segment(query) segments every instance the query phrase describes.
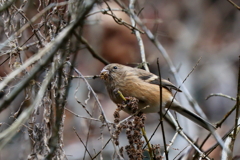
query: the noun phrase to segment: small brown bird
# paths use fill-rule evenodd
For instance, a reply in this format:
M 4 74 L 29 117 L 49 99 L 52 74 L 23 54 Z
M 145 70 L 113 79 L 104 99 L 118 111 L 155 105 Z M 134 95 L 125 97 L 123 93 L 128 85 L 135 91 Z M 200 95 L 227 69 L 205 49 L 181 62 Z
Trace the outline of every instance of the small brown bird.
M 123 100 L 120 96 L 116 91 L 120 91 L 124 97 L 134 97 L 139 100 L 138 107 L 139 110 L 144 113 L 158 113 L 160 109 L 160 96 L 159 77 L 156 75 L 141 69 L 134 68 L 114 63 L 105 66 L 101 72 L 100 76 L 104 81 L 108 92 L 110 97 L 114 103 L 118 104 L 122 104 Z M 167 108 L 171 105 L 170 109 L 175 111 L 186 117 L 194 122 L 199 125 L 208 130 L 210 130 L 209 128 L 215 129 L 215 127 L 205 120 L 201 118 L 201 117 L 194 113 L 189 111 L 180 105 L 180 103 L 174 99 L 172 94 L 170 90 L 173 89 L 179 92 L 182 92 L 176 86 L 167 80 L 161 78 L 162 88 L 162 104 L 163 108 Z M 129 108 L 125 108 L 124 111 L 131 114 L 131 110 Z

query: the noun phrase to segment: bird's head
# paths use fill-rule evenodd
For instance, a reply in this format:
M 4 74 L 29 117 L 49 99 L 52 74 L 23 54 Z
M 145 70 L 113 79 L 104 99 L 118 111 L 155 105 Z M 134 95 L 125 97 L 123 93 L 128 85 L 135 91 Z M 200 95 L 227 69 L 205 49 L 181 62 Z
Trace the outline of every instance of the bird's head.
M 129 67 L 115 63 L 111 63 L 113 64 L 110 64 L 104 67 L 100 73 L 100 78 L 104 80 L 106 82 L 110 82 L 114 80 L 114 81 L 119 80 L 121 80 L 122 76 L 126 73 L 127 68 L 131 68 Z

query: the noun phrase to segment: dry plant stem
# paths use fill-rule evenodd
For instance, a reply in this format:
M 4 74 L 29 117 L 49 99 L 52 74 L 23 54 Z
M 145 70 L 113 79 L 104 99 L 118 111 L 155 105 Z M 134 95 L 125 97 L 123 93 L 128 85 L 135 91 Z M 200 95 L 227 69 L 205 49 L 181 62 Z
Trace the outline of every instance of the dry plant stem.
M 210 138 L 211 134 L 210 132 L 205 139 L 204 139 L 202 143 L 199 147 L 199 149 L 202 149 L 203 145 L 207 142 L 207 140 Z M 200 155 L 198 153 L 194 155 L 193 159 L 195 159 Z M 206 155 L 208 155 L 207 153 Z
M 230 151 L 232 152 L 226 152 L 226 150 L 223 150 L 222 153 L 222 158 L 220 159 L 225 160 L 232 160 L 233 158 L 234 142 L 235 144 L 236 138 L 235 136 L 239 133 L 240 129 L 240 127 L 238 126 L 236 127 L 235 127 L 233 131 L 229 134 L 225 142 L 225 147 Z M 238 118 L 238 125 L 240 124 L 240 120 Z
M 92 79 L 96 79 L 100 77 L 99 75 L 95 75 L 91 76 L 84 76 L 84 78 L 89 80 Z M 71 78 L 80 78 L 82 77 L 72 75 Z
M 75 116 L 83 119 L 96 121 L 99 122 L 101 122 L 99 119 L 88 117 L 81 116 L 75 113 L 69 109 L 65 107 L 65 111 L 66 110 Z
M 201 59 L 201 57 L 200 57 L 197 62 L 196 64 L 189 73 L 183 81 L 182 84 L 184 84 L 184 83 L 191 74 L 195 69 L 198 65 Z M 175 97 L 178 92 L 176 91 L 174 95 L 173 94 L 173 98 L 172 101 L 168 108 L 167 109 L 166 113 L 163 115 L 165 116 L 167 112 L 171 107 L 171 104 L 172 104 L 174 99 L 175 99 Z M 214 130 L 212 129 L 213 128 L 209 126 L 208 128 L 211 132 L 212 134 L 216 135 L 216 138 L 219 138 L 219 136 L 214 133 L 213 134 Z M 181 86 L 177 87 L 180 89 Z
M 194 144 L 182 130 L 176 121 L 173 116 L 169 111 L 168 114 L 173 122 L 175 126 L 177 131 L 182 137 L 186 139 L 189 144 L 192 145 L 193 148 L 199 153 L 200 157 L 206 158 L 206 159 L 210 160 L 210 158 L 206 157 L 206 155 Z
M 54 119 L 52 125 L 53 123 L 52 130 L 52 135 L 50 139 L 49 140 L 49 144 L 50 152 L 47 157 L 46 159 L 53 159 L 58 158 L 63 159 L 65 155 L 62 147 L 63 145 L 63 128 L 64 130 L 65 109 L 66 101 L 68 93 L 69 85 L 69 78 L 62 78 L 65 76 L 63 70 L 63 66 L 61 65 L 58 69 L 56 73 L 55 78 L 57 82 L 57 88 L 54 88 L 55 94 L 54 98 L 56 110 Z M 52 63 L 52 67 L 54 67 L 58 65 L 58 63 L 62 63 L 66 61 L 66 57 L 69 56 L 69 52 L 65 51 L 60 52 L 60 53 L 54 56 L 55 59 L 53 65 Z
M 96 94 L 88 82 L 81 73 L 80 71 L 79 71 L 70 64 L 72 63 L 68 62 L 67 63 L 71 66 L 72 66 L 74 70 L 84 81 L 86 84 L 89 90 L 93 93 L 94 97 L 98 104 L 100 108 L 101 113 L 104 118 L 104 121 L 107 123 L 105 124 L 109 124 L 111 122 L 107 120 L 106 115 L 100 102 Z
M 187 149 L 187 147 L 191 146 L 189 145 L 188 145 L 182 149 L 173 159 L 173 160 L 177 160 L 175 159 L 180 155 L 181 155 L 182 152 L 186 149 Z M 182 160 L 184 158 L 183 156 Z M 200 156 L 200 158 L 201 158 L 201 157 Z
M 235 7 L 239 10 L 240 10 L 240 7 L 235 3 L 231 0 L 226 0 L 229 2 Z
M 56 43 L 62 42 L 65 35 L 63 34 L 67 34 L 64 32 L 68 32 L 68 31 L 70 27 L 67 28 L 66 27 L 60 36 L 58 40 L 57 39 L 46 46 L 44 49 L 34 56 L 30 58 L 21 66 L 17 69 L 12 72 L 2 81 L 1 80 L 0 86 L 0 90 L 1 90 L 15 77 L 24 70 L 30 65 L 33 63 L 34 63 L 40 59 L 44 55 L 51 50 L 57 51 L 56 50 L 57 47 L 54 46 L 58 44 Z M 7 46 L 5 45 L 12 40 L 20 34 L 28 27 L 29 27 L 31 23 L 35 21 L 39 18 L 47 11 L 53 7 L 58 6 L 60 6 L 60 4 L 52 4 L 47 7 L 35 16 L 26 24 L 19 30 L 18 31 L 15 35 L 13 35 L 6 41 L 2 44 L 0 46 L 0 51 L 3 47 Z M 68 3 L 64 2 L 64 6 L 65 5 Z M 61 5 L 63 5 L 62 2 Z M 61 40 L 60 38 L 61 36 Z
M 12 1 L 5 2 L 5 3 L 0 9 L 0 13 L 9 8 L 16 0 L 10 0 Z
M 203 146 L 207 141 L 210 137 L 211 135 L 211 133 L 209 133 L 205 139 L 204 139 L 202 143 L 199 147 L 201 149 Z
M 226 148 L 221 137 L 220 137 L 218 133 L 217 135 L 217 132 L 210 128 L 212 130 L 210 130 L 212 134 L 222 149 L 229 153 L 231 152 L 228 150 L 228 148 Z
M 236 104 L 224 117 L 222 120 L 216 123 L 216 127 L 219 128 L 217 127 L 221 127 L 222 123 L 227 119 L 236 108 Z
M 101 9 L 103 10 L 93 12 L 85 16 L 87 17 L 91 16 L 95 14 L 100 13 L 104 14 L 109 11 L 117 11 L 126 12 L 122 9 L 116 8 L 111 8 L 111 10 L 107 9 Z
M 196 64 L 188 74 L 183 81 L 182 84 L 184 84 L 187 79 L 195 69 L 198 65 L 201 59 L 201 57 L 200 57 L 197 62 Z M 173 96 L 173 98 L 170 105 L 169 106 L 166 111 L 164 115 L 164 118 L 166 114 L 171 107 L 171 105 L 173 102 L 176 96 L 176 94 L 179 92 L 176 91 Z M 181 88 L 181 84 L 178 88 L 180 89 Z
M 1 50 L 10 42 L 17 37 L 25 30 L 34 22 L 38 19 L 49 10 L 54 7 L 56 7 L 66 5 L 70 3 L 71 2 L 63 2 L 59 3 L 52 3 L 46 7 L 42 10 L 29 21 L 14 34 L 5 41 L 4 43 L 0 44 L 0 50 Z
M 231 152 L 226 152 L 225 149 L 222 153 L 222 160 L 232 160 L 233 156 L 234 143 L 235 143 L 238 132 L 239 134 L 240 128 L 239 126 L 238 128 L 238 124 L 240 124 L 239 115 L 240 96 L 240 56 L 239 58 L 239 64 L 238 81 L 238 86 L 236 102 L 236 108 L 235 125 L 235 129 L 233 131 L 228 137 L 225 142 L 225 143 L 226 148 Z
M 144 128 L 141 128 L 142 133 L 145 140 L 147 144 L 149 151 L 148 152 L 151 159 L 152 160 L 153 160 L 153 151 L 151 145 L 152 144 L 150 144 L 148 139 Z M 122 91 L 117 90 L 119 91 L 117 91 L 120 97 L 125 101 L 126 101 L 126 99 L 121 92 Z
M 209 155 L 215 148 L 219 146 L 219 143 L 218 142 L 214 144 L 214 145 L 204 152 L 206 155 Z M 224 140 L 230 135 L 228 134 L 232 134 L 231 133 L 234 129 L 235 128 L 232 129 L 229 131 L 223 136 L 222 135 L 222 140 Z
M 170 107 L 167 108 L 165 114 L 161 117 L 166 118 L 167 122 L 168 122 L 173 129 L 175 129 L 175 126 L 172 122 L 168 117 L 166 117 L 166 113 L 167 115 L 169 108 L 170 110 L 171 104 Z M 201 59 L 202 58 L 199 58 L 196 64 L 184 80 L 183 82 L 183 84 L 186 80 L 195 69 L 199 63 Z M 157 130 L 157 129 L 160 125 L 162 120 L 160 118 L 160 123 L 158 125 L 150 138 L 150 141 L 153 135 L 154 135 Z M 176 91 L 173 97 L 173 99 L 171 103 L 172 103 L 177 93 Z M 179 90 L 180 88 L 182 86 L 179 86 Z M 189 139 L 189 136 L 188 137 Z
M 93 160 L 98 157 L 98 155 L 102 153 L 102 152 L 110 141 L 111 141 L 112 138 L 110 138 L 105 144 L 102 148 L 102 150 L 97 153 L 92 159 Z
M 79 100 L 78 99 L 77 95 L 76 95 L 79 90 L 80 85 L 80 81 L 79 80 L 76 88 L 74 92 L 74 97 L 77 103 L 79 103 L 86 112 L 90 117 L 93 117 L 91 113 L 90 114 L 90 110 L 89 112 L 88 110 L 85 104 L 84 104 Z M 88 99 L 90 98 L 90 94 L 89 96 L 90 92 L 88 92 Z
M 175 121 L 173 123 L 173 120 L 171 120 L 171 117 L 165 116 L 164 117 L 166 121 L 170 126 L 173 130 L 176 130 L 176 126 L 180 125 Z M 161 124 L 160 125 L 160 120 L 159 122 L 153 133 L 149 139 L 150 142 L 152 138 L 157 131 L 157 130 Z M 192 141 L 194 141 L 186 134 L 188 133 L 183 132 L 188 138 L 189 139 Z M 168 113 L 170 112 L 165 112 Z M 144 148 L 146 147 L 145 145 Z M 176 132 L 178 132 L 177 130 Z
M 239 114 L 240 100 L 240 55 L 239 57 L 239 65 L 238 80 L 238 85 L 237 96 L 236 101 L 237 99 L 236 104 L 236 110 L 235 123 L 235 127 L 233 137 L 234 141 L 236 138 L 237 132 L 237 128 L 239 121 L 238 122 L 239 118 Z
M 109 62 L 95 52 L 95 51 L 92 47 L 91 45 L 90 47 L 90 45 L 84 37 L 80 36 L 74 31 L 74 34 L 79 41 L 84 44 L 89 51 L 92 55 L 93 57 L 97 59 L 101 62 L 106 65 L 110 63 Z
M 149 151 L 148 152 L 151 159 L 152 160 L 153 160 L 153 151 L 151 145 L 152 144 L 150 144 L 148 139 L 144 128 L 141 128 L 142 133 L 144 138 L 147 143 L 147 144 Z
M 174 142 L 174 143 L 177 137 L 179 134 L 176 130 L 176 133 L 174 135 L 171 141 L 170 141 L 170 143 L 168 144 L 168 146 L 167 146 L 167 152 L 169 152 L 170 149 Z M 163 155 L 163 157 L 166 155 Z M 165 153 L 164 153 L 165 154 Z
M 15 120 L 11 126 L 2 132 L 0 134 L 0 150 L 11 140 L 14 135 L 18 133 L 19 127 L 21 127 L 28 119 L 30 115 L 34 111 L 35 107 L 39 107 L 38 106 L 41 102 L 47 88 L 47 87 L 51 81 L 51 80 L 55 73 L 57 68 L 52 67 L 52 68 L 48 73 L 45 79 L 42 84 L 35 100 L 29 107 L 21 113 L 19 117 Z M 58 67 L 60 67 L 59 65 Z
M 143 65 L 145 69 L 145 70 L 149 72 L 149 69 L 147 65 L 145 51 L 143 41 L 141 37 L 140 32 L 137 30 L 132 30 L 132 32 L 134 32 L 138 41 L 139 46 L 140 48 L 140 52 Z M 134 6 L 135 0 L 130 0 L 129 7 L 129 8 L 133 13 L 134 11 Z M 132 25 L 132 26 L 136 26 L 136 24 L 134 20 L 130 14 L 130 18 Z
M 111 136 L 113 135 L 112 130 L 111 132 L 109 124 L 112 124 L 107 120 L 106 115 L 100 102 L 96 94 L 88 82 L 80 72 L 69 63 L 71 62 L 66 62 L 71 66 L 72 66 L 75 72 L 81 77 L 82 77 L 82 78 L 86 84 L 88 88 L 92 93 L 98 105 L 101 112 L 101 114 L 103 117 L 103 119 L 107 126 L 107 128 Z M 117 153 L 119 159 L 123 159 L 122 158 L 117 148 L 117 147 L 112 139 L 111 140 L 113 145 L 116 153 Z
M 207 100 L 212 97 L 214 96 L 218 96 L 223 97 L 229 99 L 233 101 L 236 101 L 236 98 L 230 96 L 220 93 L 214 93 L 210 94 L 210 95 L 206 97 L 206 101 Z
M 104 1 L 108 8 L 111 13 L 105 12 L 103 12 L 103 14 L 111 16 L 116 23 L 120 25 L 122 25 L 126 27 L 131 30 L 137 30 L 142 33 L 145 33 L 135 27 L 122 20 L 122 19 L 117 17 L 112 11 L 110 7 L 106 1 L 107 0 L 104 0 Z
M 13 52 L 17 52 L 27 50 L 29 47 L 37 45 L 39 42 L 40 41 L 36 41 L 31 43 L 30 43 L 24 46 L 23 45 L 14 49 L 15 50 L 7 50 L 3 52 L 0 52 L 0 56 L 1 56 L 12 53 Z M 7 59 L 10 58 L 9 56 Z M 1 66 L 3 64 L 2 62 Z
M 91 129 L 92 122 L 91 124 L 92 121 L 89 122 L 87 137 L 85 146 L 87 147 L 88 145 L 89 140 L 90 136 L 90 133 L 92 132 Z M 88 152 L 88 149 L 85 149 L 83 158 L 84 160 L 86 156 L 86 152 Z M 103 141 L 103 137 L 101 135 L 101 137 Z M 90 157 L 92 158 L 91 155 Z M 103 145 L 103 142 L 102 143 Z
M 158 73 L 159 75 L 159 83 L 160 95 L 159 99 L 160 97 L 160 107 L 159 105 L 160 109 L 160 113 L 159 111 L 160 117 L 161 128 L 162 134 L 164 145 L 164 153 L 166 154 L 166 158 L 167 160 L 169 159 L 168 154 L 166 141 L 164 127 L 163 120 L 164 116 L 163 118 L 163 113 L 162 98 L 162 83 L 161 78 L 162 80 L 161 75 L 161 73 L 159 65 L 159 62 L 157 58 Z
M 188 138 L 186 139 L 189 143 L 189 144 L 193 146 L 193 148 L 198 148 L 198 147 L 194 145 L 193 140 L 190 140 L 192 139 L 188 136 L 187 135 L 187 134 L 182 131 L 181 128 L 175 119 L 170 112 L 168 112 L 166 113 L 170 116 L 168 118 L 166 115 L 165 119 L 166 117 L 167 122 L 169 122 L 171 127 L 176 130 L 177 133 L 174 135 L 179 134 L 184 138 Z M 159 124 L 155 130 L 154 133 L 155 133 L 157 129 L 160 125 L 160 121 Z M 154 134 L 150 137 L 149 141 L 151 140 Z M 195 149 L 198 151 L 200 151 L 200 149 Z M 181 132 L 179 131 L 180 129 L 181 131 Z M 201 151 L 200 153 L 202 153 Z
M 79 140 L 80 140 L 84 147 L 90 158 L 93 159 L 89 151 L 88 150 L 87 146 L 86 146 L 79 135 L 74 127 L 73 128 L 73 129 Z
M 30 26 L 33 32 L 33 33 L 38 40 L 40 45 L 41 45 L 42 48 L 43 46 L 43 45 L 40 38 L 36 32 L 36 31 L 30 22 Z M 24 19 L 28 22 L 29 22 L 29 20 L 25 15 L 21 9 L 19 11 L 18 9 L 15 5 L 11 5 L 17 10 L 18 10 L 18 13 L 21 14 Z M 39 30 L 38 32 L 40 32 Z
M 27 86 L 29 81 L 43 68 L 53 56 L 57 50 L 61 45 L 64 41 L 67 35 L 68 35 L 70 31 L 69 29 L 71 29 L 68 27 L 63 30 L 55 40 L 55 41 L 50 42 L 48 45 L 37 54 L 28 59 L 26 62 L 17 69 L 10 73 L 0 84 L 0 88 L 3 88 L 20 73 L 33 63 L 34 63 L 40 59 L 42 60 L 40 61 L 38 66 L 37 64 L 21 82 L 9 95 L 10 96 L 5 96 L 3 100 L 0 103 L 0 112 L 2 112 L 7 106 L 21 91 L 26 86 Z M 41 58 L 45 55 L 47 55 L 43 58 Z
M 79 22 L 83 23 L 84 17 L 90 10 L 95 2 L 93 2 L 88 5 L 90 6 L 86 6 L 86 9 L 82 11 L 77 20 L 70 24 L 60 32 L 56 39 L 51 42 L 45 47 L 37 54 L 28 59 L 24 64 L 17 69 L 10 73 L 0 84 L 0 91 L 20 73 L 26 69 L 27 67 L 36 62 L 39 61 L 39 65 L 33 68 L 32 70 L 27 77 L 22 80 L 18 87 L 13 90 L 9 95 L 8 98 L 6 95 L 5 97 L 0 103 L 0 112 L 2 112 L 12 100 L 13 99 L 17 96 L 24 87 L 28 85 L 28 83 L 48 62 L 53 56 L 55 53 L 61 46 L 66 39 L 71 33 L 73 29 L 79 25 Z M 38 60 L 41 59 L 40 61 Z

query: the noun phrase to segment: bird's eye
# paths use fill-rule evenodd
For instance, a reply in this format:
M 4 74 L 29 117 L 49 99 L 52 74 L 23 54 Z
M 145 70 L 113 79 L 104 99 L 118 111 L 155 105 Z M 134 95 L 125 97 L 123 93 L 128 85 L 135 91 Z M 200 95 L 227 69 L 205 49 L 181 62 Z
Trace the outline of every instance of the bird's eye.
M 113 69 L 117 69 L 117 66 L 114 66 Z

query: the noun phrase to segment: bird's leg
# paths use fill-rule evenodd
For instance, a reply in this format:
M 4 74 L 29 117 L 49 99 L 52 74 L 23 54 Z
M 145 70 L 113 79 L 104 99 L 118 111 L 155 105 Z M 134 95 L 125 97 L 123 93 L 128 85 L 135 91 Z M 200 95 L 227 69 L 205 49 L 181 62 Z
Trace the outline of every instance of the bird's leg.
M 116 87 L 113 91 L 114 94 L 119 95 L 122 99 L 123 101 L 127 101 L 125 97 L 123 95 L 121 91 L 117 88 Z

